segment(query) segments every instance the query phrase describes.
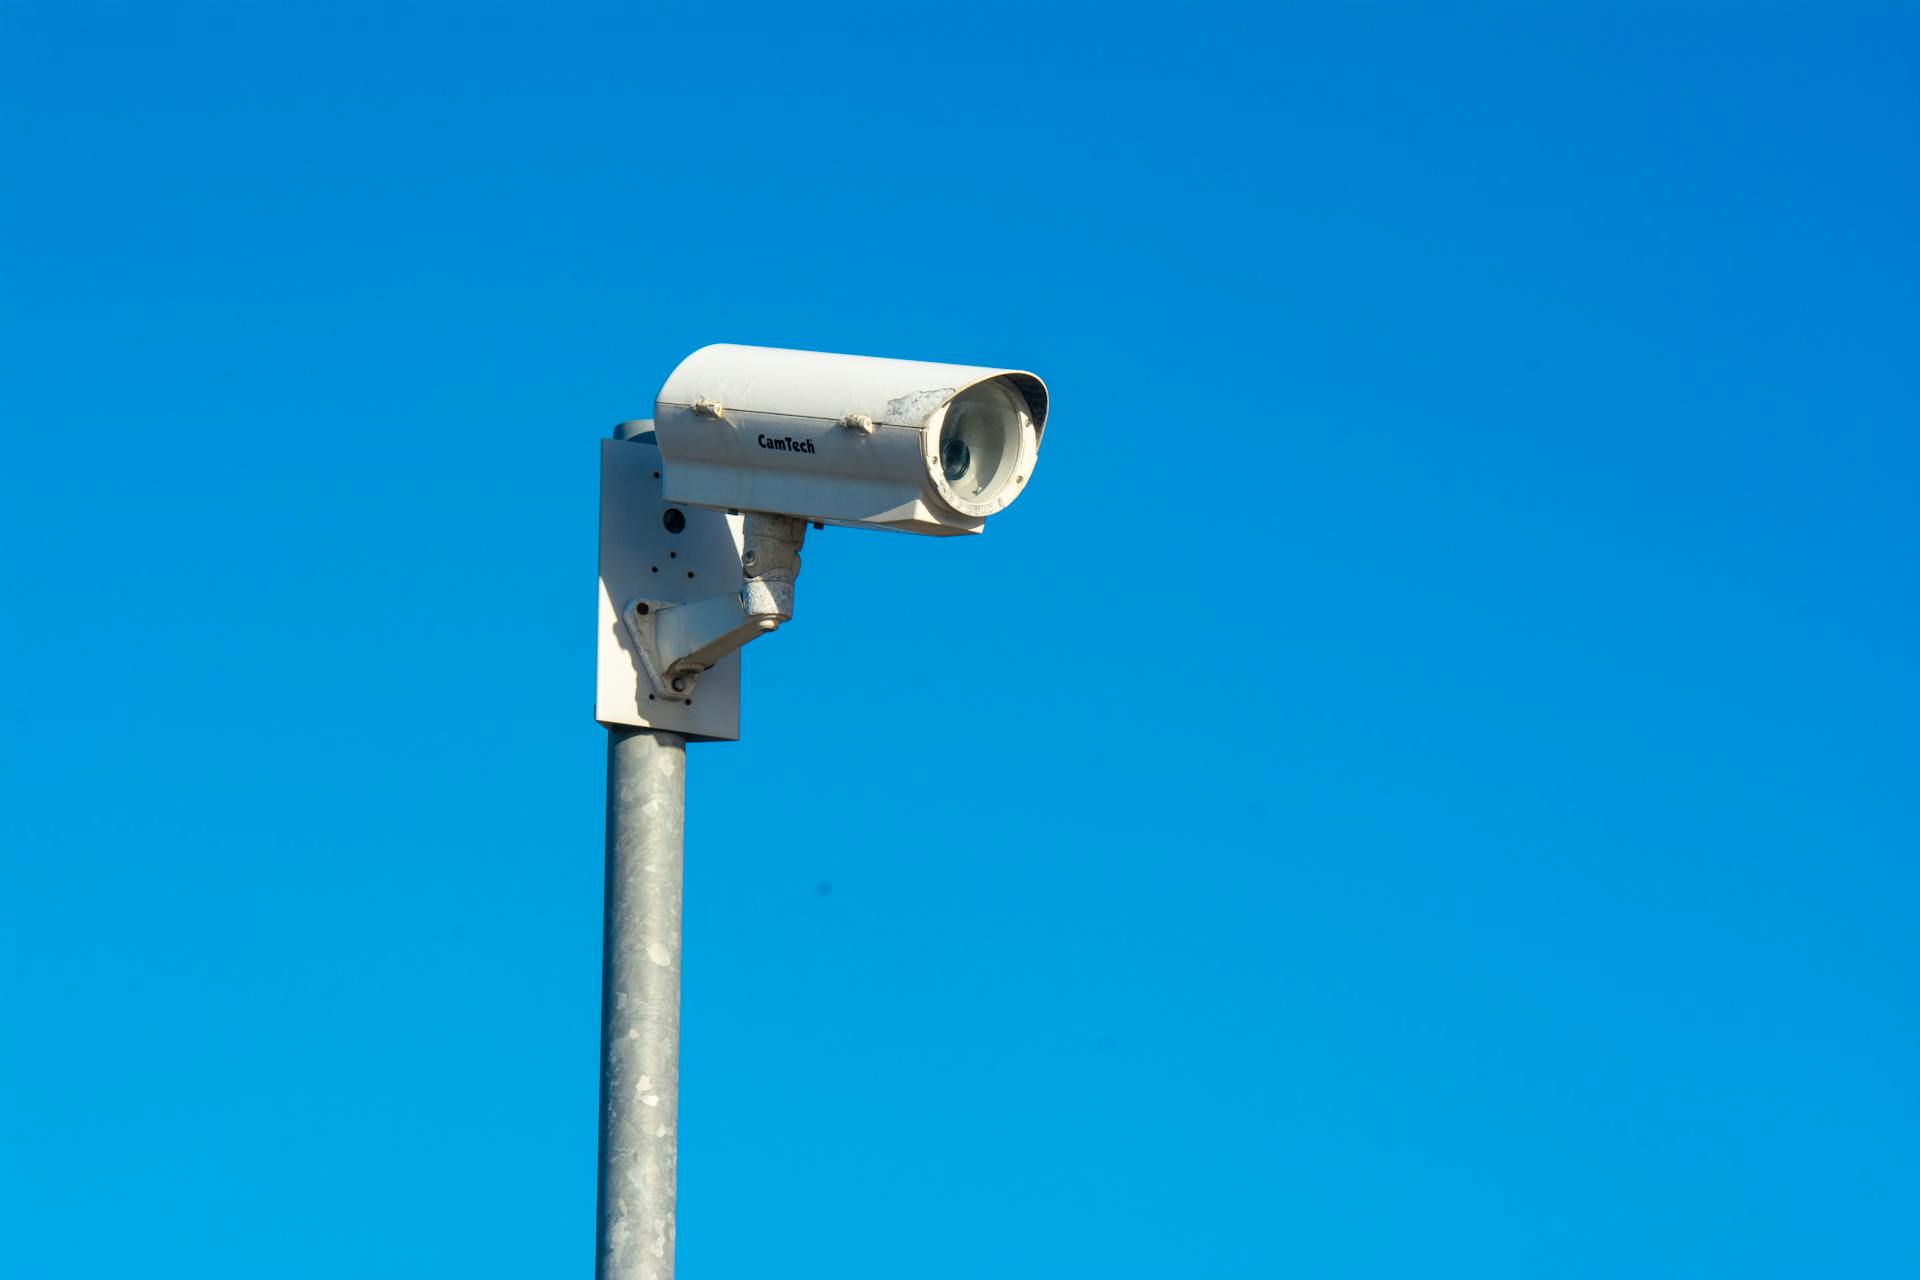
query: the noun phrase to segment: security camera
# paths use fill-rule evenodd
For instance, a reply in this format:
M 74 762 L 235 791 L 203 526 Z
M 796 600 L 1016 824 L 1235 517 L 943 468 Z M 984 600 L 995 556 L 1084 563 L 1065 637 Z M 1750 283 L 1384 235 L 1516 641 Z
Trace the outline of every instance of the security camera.
M 664 487 L 667 500 L 727 511 L 760 511 L 823 523 L 941 535 L 977 533 L 988 517 L 1007 507 L 1031 481 L 1047 416 L 1047 389 L 1038 377 L 1026 371 L 732 345 L 712 345 L 694 352 L 674 370 L 657 396 L 654 423 L 664 464 Z
M 1045 383 L 1026 371 L 731 345 L 696 350 L 673 371 L 657 397 L 654 420 L 626 423 L 602 446 L 600 662 L 596 716 L 604 723 L 661 728 L 693 738 L 728 739 L 738 737 L 738 649 L 791 619 L 803 537 L 810 522 L 948 536 L 973 533 L 1017 498 L 1031 480 L 1049 407 Z

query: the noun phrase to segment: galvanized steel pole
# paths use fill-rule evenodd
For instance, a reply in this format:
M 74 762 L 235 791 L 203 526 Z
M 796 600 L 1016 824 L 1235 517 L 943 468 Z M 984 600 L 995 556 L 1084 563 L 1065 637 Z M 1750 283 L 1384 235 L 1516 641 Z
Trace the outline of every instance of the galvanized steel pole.
M 685 753 L 685 737 L 660 730 L 609 727 L 596 1274 L 599 1280 L 669 1280 L 673 1273 Z

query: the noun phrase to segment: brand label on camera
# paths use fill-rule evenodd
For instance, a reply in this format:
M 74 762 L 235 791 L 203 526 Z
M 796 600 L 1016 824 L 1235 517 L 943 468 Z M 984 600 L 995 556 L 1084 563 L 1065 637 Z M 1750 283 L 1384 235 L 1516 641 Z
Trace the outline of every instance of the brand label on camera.
M 811 454 L 817 452 L 813 440 L 797 440 L 791 437 L 770 437 L 764 434 L 759 434 L 756 439 L 760 447 L 764 449 L 789 452 L 802 452 Z

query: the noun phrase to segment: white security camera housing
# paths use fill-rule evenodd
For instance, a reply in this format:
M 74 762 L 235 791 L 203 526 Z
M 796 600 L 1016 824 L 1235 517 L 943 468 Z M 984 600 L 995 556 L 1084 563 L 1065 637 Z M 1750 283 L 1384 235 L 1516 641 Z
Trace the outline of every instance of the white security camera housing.
M 1031 481 L 1047 414 L 1048 393 L 1040 378 L 1026 371 L 722 344 L 699 349 L 675 368 L 658 395 L 653 421 L 663 462 L 665 500 L 731 512 L 762 512 L 822 523 L 940 535 L 978 533 L 986 519 L 1012 502 Z
M 708 741 L 738 738 L 740 647 L 790 621 L 808 522 L 945 535 L 978 532 L 986 518 L 1008 506 L 1030 481 L 1048 408 L 1045 384 L 1025 371 L 737 346 L 708 346 L 681 362 L 659 394 L 655 420 L 624 422 L 602 446 L 597 718 L 608 724 L 654 728 Z

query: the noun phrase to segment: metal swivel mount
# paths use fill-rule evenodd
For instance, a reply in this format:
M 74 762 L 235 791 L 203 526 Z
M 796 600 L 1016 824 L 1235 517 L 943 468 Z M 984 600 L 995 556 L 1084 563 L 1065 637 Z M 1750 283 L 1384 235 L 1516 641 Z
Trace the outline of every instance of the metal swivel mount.
M 655 694 L 661 698 L 689 700 L 702 673 L 755 638 L 773 631 L 792 616 L 795 584 L 800 568 L 800 552 L 808 523 L 800 518 L 746 511 L 740 560 L 744 581 L 738 592 L 685 603 L 636 597 L 625 605 L 620 616 L 639 653 L 642 669 Z

